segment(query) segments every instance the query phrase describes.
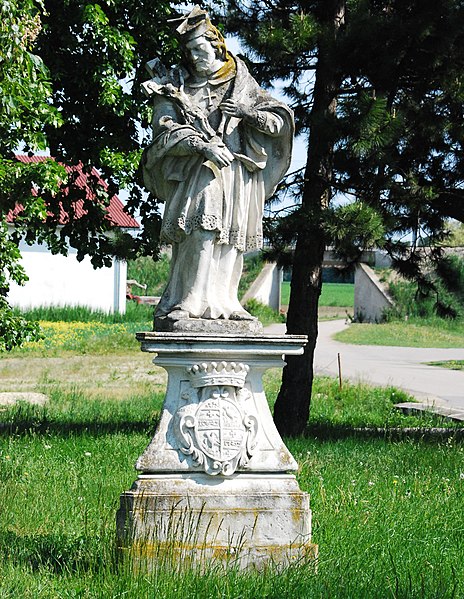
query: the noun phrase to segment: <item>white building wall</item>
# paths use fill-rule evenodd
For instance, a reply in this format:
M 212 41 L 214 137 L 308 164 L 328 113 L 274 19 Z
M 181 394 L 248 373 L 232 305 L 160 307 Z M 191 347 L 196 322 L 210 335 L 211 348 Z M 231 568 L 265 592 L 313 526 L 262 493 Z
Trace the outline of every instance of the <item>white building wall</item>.
M 85 257 L 81 263 L 76 258 L 77 251 L 71 248 L 68 256 L 52 255 L 46 247 L 38 244 L 31 245 L 21 244 L 22 263 L 29 278 L 28 282 L 23 287 L 12 283 L 8 299 L 11 305 L 24 309 L 33 307 L 50 306 L 84 306 L 94 310 L 101 310 L 107 312 L 125 312 L 126 302 L 126 285 L 127 263 L 114 260 L 112 267 L 94 269 L 89 258 Z

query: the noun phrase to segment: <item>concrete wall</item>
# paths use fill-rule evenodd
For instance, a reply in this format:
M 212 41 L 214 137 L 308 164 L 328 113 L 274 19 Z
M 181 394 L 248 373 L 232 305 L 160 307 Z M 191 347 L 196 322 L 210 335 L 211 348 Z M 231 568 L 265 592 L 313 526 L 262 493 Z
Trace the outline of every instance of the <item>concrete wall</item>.
M 360 260 L 370 266 L 382 268 L 389 268 L 392 264 L 392 260 L 384 250 L 377 249 L 375 250 L 367 250 L 363 251 Z M 325 249 L 323 263 L 323 267 L 338 267 L 347 265 L 343 260 L 339 258 L 333 249 Z
M 241 304 L 244 305 L 251 299 L 255 299 L 263 304 L 268 305 L 275 310 L 279 311 L 281 302 L 281 286 L 283 275 L 283 270 L 279 268 L 276 263 L 266 263 L 260 273 L 241 300 Z
M 384 311 L 394 305 L 392 299 L 375 273 L 370 267 L 365 264 L 361 263 L 357 266 L 355 273 L 355 284 L 354 313 L 355 319 L 362 322 L 379 322 L 382 320 Z
M 126 289 L 127 263 L 114 260 L 112 267 L 107 267 L 95 270 L 87 256 L 81 263 L 77 261 L 76 250 L 70 249 L 68 256 L 52 255 L 44 246 L 37 244 L 30 246 L 21 243 L 22 263 L 29 278 L 28 282 L 22 287 L 12 283 L 8 299 L 13 306 L 24 308 L 47 306 L 85 306 L 94 310 L 124 313 L 126 308 Z

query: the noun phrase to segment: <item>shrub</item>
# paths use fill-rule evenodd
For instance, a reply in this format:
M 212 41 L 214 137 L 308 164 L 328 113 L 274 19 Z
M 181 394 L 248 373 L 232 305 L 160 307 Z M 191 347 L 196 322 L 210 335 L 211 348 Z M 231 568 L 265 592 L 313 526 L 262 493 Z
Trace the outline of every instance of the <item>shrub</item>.
M 464 316 L 464 260 L 456 255 L 449 255 L 443 257 L 429 273 L 421 285 L 405 280 L 400 280 L 390 283 L 390 291 L 395 301 L 395 308 L 387 314 L 387 319 L 402 318 L 408 316 L 424 318 L 430 318 L 436 316 L 454 319 Z
M 277 322 L 285 322 L 285 316 L 268 306 L 263 304 L 255 299 L 251 299 L 246 303 L 245 308 L 249 313 L 258 318 L 261 323 L 265 326 Z
M 127 279 L 136 279 L 139 283 L 147 285 L 146 295 L 152 295 L 156 296 L 161 295 L 168 281 L 170 264 L 170 260 L 167 254 L 162 254 L 159 260 L 155 261 L 149 257 L 141 257 L 135 260 L 128 262 L 128 270 Z M 239 286 L 238 296 L 241 298 L 262 270 L 264 262 L 261 253 L 245 256 L 243 271 Z
M 240 300 L 260 273 L 264 265 L 264 261 L 261 253 L 249 255 L 244 257 L 244 266 L 242 276 L 239 285 L 238 296 Z

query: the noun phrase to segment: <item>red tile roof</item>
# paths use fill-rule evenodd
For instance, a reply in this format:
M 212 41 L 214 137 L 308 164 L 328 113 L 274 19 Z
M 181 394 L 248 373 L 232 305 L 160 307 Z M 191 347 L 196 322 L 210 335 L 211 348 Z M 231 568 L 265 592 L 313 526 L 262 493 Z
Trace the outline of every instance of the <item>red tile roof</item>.
M 108 208 L 108 217 L 111 221 L 112 225 L 123 228 L 139 228 L 138 222 L 124 211 L 124 206 L 117 195 L 113 195 L 110 200 Z M 79 188 L 86 190 L 86 198 L 93 199 L 94 195 L 87 183 L 87 174 L 83 172 L 83 165 L 80 163 L 72 166 L 63 165 L 69 174 L 78 172 L 78 175 L 73 184 Z M 40 156 L 16 155 L 16 158 L 23 163 L 36 163 L 41 162 L 49 158 L 48 156 Z M 97 178 L 98 184 L 102 186 L 106 191 L 108 184 L 103 180 L 97 170 L 92 167 L 91 175 Z M 76 201 L 75 213 L 77 218 L 83 216 L 85 212 L 82 201 Z M 16 210 L 6 219 L 10 222 L 13 222 L 15 214 L 21 213 L 22 207 L 18 204 Z M 65 224 L 69 217 L 63 209 L 60 215 L 60 224 Z M 66 187 L 63 192 L 66 193 Z

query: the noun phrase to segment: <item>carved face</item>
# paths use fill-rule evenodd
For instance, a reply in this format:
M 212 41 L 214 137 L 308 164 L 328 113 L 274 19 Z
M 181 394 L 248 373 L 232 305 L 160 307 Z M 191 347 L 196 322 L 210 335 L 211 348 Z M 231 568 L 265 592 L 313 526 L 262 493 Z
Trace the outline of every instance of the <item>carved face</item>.
M 217 71 L 222 65 L 222 61 L 218 58 L 216 50 L 210 41 L 203 36 L 187 41 L 186 47 L 190 55 L 191 62 L 196 72 L 201 75 L 210 75 Z

